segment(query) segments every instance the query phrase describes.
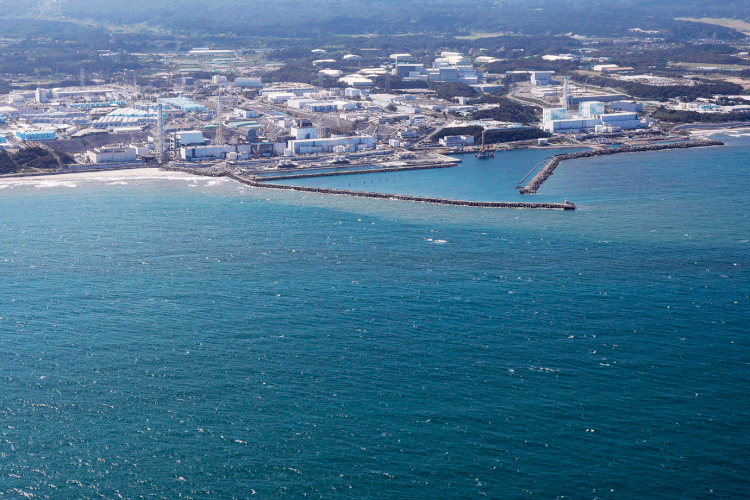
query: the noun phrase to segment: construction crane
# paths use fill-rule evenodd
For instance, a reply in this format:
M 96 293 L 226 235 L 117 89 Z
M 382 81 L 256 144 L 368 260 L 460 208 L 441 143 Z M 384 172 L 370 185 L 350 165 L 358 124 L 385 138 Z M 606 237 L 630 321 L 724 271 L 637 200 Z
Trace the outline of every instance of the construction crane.
M 220 94 L 217 98 L 217 125 L 215 137 L 214 141 L 214 145 L 224 145 L 224 138 L 221 115 L 222 115 L 222 97 Z

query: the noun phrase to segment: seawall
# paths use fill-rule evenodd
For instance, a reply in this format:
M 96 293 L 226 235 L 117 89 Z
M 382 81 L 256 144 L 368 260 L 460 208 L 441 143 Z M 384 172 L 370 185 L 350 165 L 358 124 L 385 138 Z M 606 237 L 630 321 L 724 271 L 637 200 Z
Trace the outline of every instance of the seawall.
M 403 171 L 442 168 L 449 168 L 457 166 L 458 162 L 451 162 L 449 163 L 444 163 L 424 165 L 416 165 L 401 167 L 383 168 L 364 170 L 351 170 L 332 172 L 327 172 L 300 174 L 269 176 L 257 177 L 262 182 L 308 178 L 348 175 L 387 173 Z
M 488 208 L 544 209 L 567 210 L 575 210 L 575 204 L 570 202 L 562 203 L 509 202 L 493 202 L 457 200 L 438 198 L 354 191 L 313 187 L 293 186 L 267 183 L 239 176 L 233 173 L 225 171 L 206 171 L 199 169 L 180 169 L 164 165 L 163 170 L 186 172 L 194 175 L 216 177 L 228 177 L 238 182 L 252 187 L 324 194 L 342 195 L 359 197 L 405 201 L 457 206 Z
M 225 175 L 245 185 L 264 188 L 316 193 L 352 196 L 368 198 L 373 198 L 437 204 L 459 206 L 490 208 L 513 208 L 544 209 L 575 210 L 575 203 L 544 203 L 522 202 L 493 202 L 458 200 L 438 198 L 390 194 L 311 187 L 282 185 L 255 181 L 232 174 Z
M 682 142 L 666 144 L 639 146 L 625 146 L 621 147 L 572 153 L 567 153 L 555 155 L 551 161 L 535 175 L 528 184 L 520 189 L 520 194 L 535 194 L 539 188 L 554 172 L 561 162 L 567 160 L 600 156 L 605 156 L 624 153 L 644 152 L 679 149 L 685 149 L 701 147 L 720 146 L 725 145 L 723 142 L 714 140 L 702 140 L 690 142 Z

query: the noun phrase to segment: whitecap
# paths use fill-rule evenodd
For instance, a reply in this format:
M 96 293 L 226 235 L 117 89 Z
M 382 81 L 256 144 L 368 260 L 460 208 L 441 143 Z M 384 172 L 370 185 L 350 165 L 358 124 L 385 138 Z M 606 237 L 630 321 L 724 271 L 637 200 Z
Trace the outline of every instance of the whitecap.
M 40 182 L 38 181 L 34 183 L 34 187 L 39 188 L 64 187 L 68 187 L 73 188 L 78 186 L 74 182 L 57 181 L 42 181 Z

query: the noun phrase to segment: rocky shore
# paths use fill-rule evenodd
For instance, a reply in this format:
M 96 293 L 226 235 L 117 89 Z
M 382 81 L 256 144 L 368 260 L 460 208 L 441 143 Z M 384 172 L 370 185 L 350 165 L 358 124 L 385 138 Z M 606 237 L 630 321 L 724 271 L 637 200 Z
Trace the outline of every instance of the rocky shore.
M 561 162 L 567 160 L 600 156 L 605 156 L 624 153 L 644 152 L 702 147 L 719 146 L 725 145 L 723 142 L 714 140 L 702 140 L 698 141 L 640 146 L 624 146 L 617 148 L 604 149 L 572 153 L 568 153 L 555 155 L 549 163 L 537 173 L 527 185 L 520 189 L 520 194 L 535 194 L 539 188 L 554 172 Z

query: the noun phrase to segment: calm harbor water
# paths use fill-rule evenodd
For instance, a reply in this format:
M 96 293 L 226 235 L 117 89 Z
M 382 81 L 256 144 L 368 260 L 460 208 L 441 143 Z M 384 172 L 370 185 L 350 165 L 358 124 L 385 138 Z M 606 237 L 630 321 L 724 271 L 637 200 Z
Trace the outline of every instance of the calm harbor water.
M 351 190 L 450 198 L 475 201 L 515 201 L 522 200 L 514 186 L 527 175 L 533 166 L 546 157 L 560 153 L 582 151 L 586 149 L 540 149 L 538 150 L 520 150 L 498 153 L 494 159 L 479 160 L 472 154 L 457 155 L 463 162 L 456 167 L 445 169 L 402 171 L 389 174 L 382 173 L 312 178 L 292 179 L 284 181 L 273 181 L 282 184 L 320 187 Z M 559 202 L 564 201 L 541 193 L 533 200 L 543 202 Z
M 407 172 L 394 183 L 395 192 L 471 199 L 557 201 L 568 197 L 580 207 L 576 212 L 478 209 L 253 189 L 220 178 L 34 180 L 0 183 L 0 498 L 366 498 L 370 499 L 497 498 L 744 498 L 750 485 L 750 396 L 750 311 L 750 135 L 733 134 L 727 147 L 630 155 L 565 162 L 535 197 L 522 197 L 512 190 L 540 152 L 517 152 L 453 169 Z M 341 187 L 359 176 L 300 179 L 302 184 Z

